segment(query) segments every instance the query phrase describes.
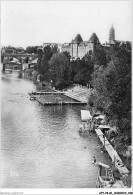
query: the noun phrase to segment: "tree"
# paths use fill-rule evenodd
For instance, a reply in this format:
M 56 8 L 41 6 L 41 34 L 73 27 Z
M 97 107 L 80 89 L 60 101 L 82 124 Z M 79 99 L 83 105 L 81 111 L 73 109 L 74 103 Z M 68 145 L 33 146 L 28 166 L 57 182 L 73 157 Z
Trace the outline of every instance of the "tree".
M 80 60 L 78 60 L 71 62 L 72 66 L 72 70 L 73 78 L 74 78 L 73 82 L 76 83 L 84 85 L 88 85 L 86 84 L 90 83 L 91 79 L 91 74 L 93 73 L 94 65 L 90 55 L 88 54 L 87 54 Z
M 44 78 L 43 76 L 44 80 L 49 82 L 50 80 L 50 74 L 49 61 L 51 58 L 54 52 L 55 54 L 57 51 L 57 47 L 51 47 L 48 45 L 49 46 L 45 46 L 43 50 L 42 49 L 38 50 L 38 56 L 37 69 L 40 74 L 44 76 Z
M 58 52 L 58 49 L 57 45 L 55 45 L 52 47 L 51 48 L 53 54 Z
M 69 60 L 68 56 L 63 53 L 54 53 L 52 57 L 50 61 L 49 60 L 50 68 L 50 77 L 53 82 L 54 86 L 59 89 L 62 89 L 69 86 L 70 85 L 71 75 L 71 69 L 69 65 Z
M 38 51 L 38 55 L 37 66 L 37 70 L 41 75 L 42 71 L 42 66 L 41 62 L 42 60 L 43 52 L 40 48 Z
M 33 53 L 37 54 L 37 52 L 38 46 L 28 46 L 26 49 L 26 53 L 30 53 L 29 54 Z
M 130 47 L 125 44 L 120 44 L 122 45 L 116 45 L 111 52 L 110 57 L 111 61 L 109 63 L 107 67 L 100 67 L 94 71 L 92 78 L 92 84 L 95 89 L 96 89 L 97 93 L 97 94 L 93 100 L 93 104 L 94 104 L 96 108 L 99 108 L 103 110 L 106 115 L 109 122 L 114 122 L 118 129 L 119 135 L 126 143 L 127 144 L 131 144 L 131 52 Z M 88 101 L 92 102 L 92 98 Z
M 97 65 L 102 65 L 106 66 L 107 64 L 106 52 L 102 49 L 100 48 L 101 49 L 97 49 L 93 55 L 93 63 Z

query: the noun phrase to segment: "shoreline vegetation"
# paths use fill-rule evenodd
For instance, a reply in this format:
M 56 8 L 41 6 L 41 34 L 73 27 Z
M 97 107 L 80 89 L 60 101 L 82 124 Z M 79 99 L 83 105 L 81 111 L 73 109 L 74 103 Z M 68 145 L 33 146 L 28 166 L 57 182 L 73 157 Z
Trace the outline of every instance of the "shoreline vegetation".
M 96 112 L 99 111 L 106 116 L 106 123 L 115 128 L 115 131 L 111 132 L 107 138 L 118 153 L 122 159 L 125 165 L 128 169 L 130 173 L 128 179 L 128 186 L 131 186 L 131 160 L 132 156 L 131 147 L 132 143 L 131 142 L 131 55 L 132 49 L 130 44 L 126 43 L 117 44 L 110 48 L 108 52 L 102 51 L 98 51 L 91 55 L 87 54 L 81 59 L 74 60 L 70 61 L 70 56 L 68 52 L 60 53 L 58 52 L 56 47 L 52 47 L 48 46 L 44 47 L 44 50 L 38 50 L 38 60 L 36 65 L 33 70 L 25 70 L 25 77 L 32 80 L 37 86 L 37 90 L 58 90 L 62 91 L 71 88 L 76 84 L 87 87 L 92 89 L 88 99 L 88 103 L 86 109 L 90 110 L 92 115 Z

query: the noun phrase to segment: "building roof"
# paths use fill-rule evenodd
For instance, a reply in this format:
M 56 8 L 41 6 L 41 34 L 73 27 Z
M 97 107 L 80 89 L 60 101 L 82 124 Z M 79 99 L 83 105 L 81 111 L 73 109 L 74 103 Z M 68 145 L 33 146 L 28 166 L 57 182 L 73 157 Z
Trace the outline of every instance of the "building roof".
M 74 40 L 72 41 L 75 43 L 79 43 L 83 42 L 83 40 L 80 34 L 77 34 Z
M 90 38 L 89 41 L 90 42 L 95 43 L 99 43 L 99 40 L 96 34 L 94 33 L 93 33 Z

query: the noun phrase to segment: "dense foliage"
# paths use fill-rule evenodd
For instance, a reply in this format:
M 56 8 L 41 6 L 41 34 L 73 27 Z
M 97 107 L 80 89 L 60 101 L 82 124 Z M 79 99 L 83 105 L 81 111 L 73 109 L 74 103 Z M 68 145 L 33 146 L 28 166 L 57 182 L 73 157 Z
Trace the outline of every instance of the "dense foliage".
M 52 57 L 49 63 L 50 65 L 50 76 L 54 86 L 59 89 L 62 89 L 67 87 L 70 86 L 71 82 L 71 70 L 69 57 L 64 53 L 55 53 Z
M 110 60 L 107 66 L 101 66 L 94 71 L 93 73 L 91 82 L 93 86 L 96 90 L 96 93 L 91 95 L 89 99 L 89 103 L 96 108 L 102 111 L 106 114 L 108 121 L 117 127 L 119 133 L 117 138 L 116 139 L 116 145 L 119 149 L 123 148 L 121 146 L 125 144 L 125 146 L 130 145 L 131 143 L 131 49 L 130 45 L 126 44 L 122 43 L 124 44 L 117 45 L 112 48 L 108 54 L 110 58 Z M 117 142 L 117 139 L 118 138 L 120 142 Z
M 37 54 L 37 52 L 38 46 L 28 46 L 25 51 L 26 53 L 33 54 L 31 53 Z
M 55 47 L 46 46 L 43 50 L 41 49 L 38 50 L 38 59 L 37 66 L 37 70 L 39 73 L 39 74 L 44 76 L 44 80 L 49 82 L 51 80 L 50 77 L 50 66 L 49 62 L 53 54 L 57 52 L 57 48 Z

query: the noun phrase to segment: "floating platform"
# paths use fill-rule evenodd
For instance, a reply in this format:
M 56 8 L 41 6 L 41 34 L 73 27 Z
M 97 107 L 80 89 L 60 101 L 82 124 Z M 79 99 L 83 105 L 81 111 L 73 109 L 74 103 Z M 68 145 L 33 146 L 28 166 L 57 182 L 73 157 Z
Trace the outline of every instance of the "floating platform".
M 65 92 L 55 91 L 45 92 L 47 91 L 40 91 L 38 92 L 33 92 L 29 93 L 30 97 L 30 99 L 36 99 L 36 102 L 37 100 L 40 104 L 45 105 L 86 105 L 86 102 L 79 100 L 75 99 L 77 98 L 70 97 L 65 94 Z
M 41 91 L 39 92 L 32 92 L 28 94 L 31 95 L 57 95 L 64 94 L 64 92 L 47 92 L 43 91 L 45 92 Z
M 31 95 L 30 100 L 36 100 L 36 96 L 32 96 Z
M 76 102 L 73 101 L 72 102 L 70 101 L 68 101 L 57 102 L 51 101 L 46 101 L 42 99 L 38 98 L 35 99 L 40 103 L 40 104 L 45 106 L 48 105 L 85 105 L 85 103 L 79 102 L 74 101 Z

